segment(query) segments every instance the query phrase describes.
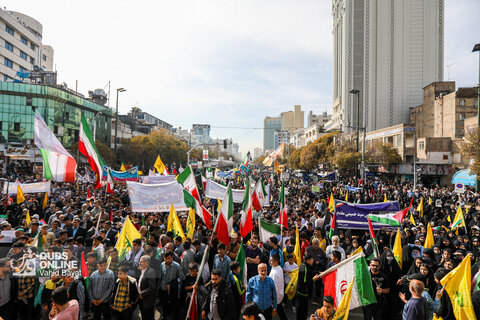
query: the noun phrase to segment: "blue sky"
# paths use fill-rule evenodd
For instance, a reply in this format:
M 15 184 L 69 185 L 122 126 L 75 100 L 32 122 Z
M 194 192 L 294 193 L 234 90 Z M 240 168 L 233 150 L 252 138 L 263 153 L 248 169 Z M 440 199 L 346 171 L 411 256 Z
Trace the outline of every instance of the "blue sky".
M 66 82 L 72 89 L 78 79 L 80 93 L 87 94 L 88 90 L 104 87 L 109 80 L 113 86 L 111 107 L 115 105 L 114 88 L 124 87 L 128 90 L 119 97 L 120 113 L 125 113 L 135 105 L 177 127 L 190 128 L 192 123 L 208 123 L 212 125 L 211 135 L 216 138 L 232 138 L 240 144 L 240 151 L 244 153 L 256 147 L 262 147 L 263 131 L 258 129 L 233 129 L 233 127 L 262 128 L 265 115 L 275 116 L 299 103 L 306 112 L 313 110 L 315 114 L 331 108 L 332 50 L 332 34 L 331 0 L 282 1 L 224 0 L 158 1 L 69 1 L 55 0 L 41 1 L 3 0 L 0 4 L 10 10 L 22 12 L 39 20 L 44 26 L 44 42 L 53 46 L 55 53 L 54 59 L 60 82 Z M 477 0 L 445 0 L 445 65 L 450 65 L 450 80 L 457 80 L 457 86 L 469 86 L 478 83 L 478 54 L 471 53 L 474 44 L 480 42 L 478 37 L 480 9 Z

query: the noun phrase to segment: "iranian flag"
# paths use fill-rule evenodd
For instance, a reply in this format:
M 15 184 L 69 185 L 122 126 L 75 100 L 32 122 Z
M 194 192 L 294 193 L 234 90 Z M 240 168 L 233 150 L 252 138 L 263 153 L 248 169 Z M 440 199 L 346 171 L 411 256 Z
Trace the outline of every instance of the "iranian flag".
M 45 179 L 60 182 L 67 182 L 74 183 L 76 170 L 76 161 L 66 150 L 57 138 L 49 128 L 42 117 L 37 110 L 35 114 L 34 125 L 34 141 L 37 148 L 39 148 L 43 163 L 43 175 Z
M 328 295 L 334 298 L 335 306 L 338 307 L 343 296 L 346 292 L 349 284 L 354 279 L 351 295 L 350 310 L 361 306 L 365 306 L 376 302 L 374 291 L 370 274 L 363 251 L 347 259 L 340 262 L 324 272 L 320 274 L 324 283 L 324 295 Z
M 229 183 L 223 199 L 214 230 L 217 234 L 217 237 L 219 241 L 227 245 L 230 243 L 230 234 L 233 228 L 233 198 L 231 186 L 231 183 Z
M 201 218 L 208 229 L 211 229 L 211 213 L 202 205 L 200 196 L 195 179 L 191 166 L 187 166 L 176 178 L 177 180 L 184 188 L 184 201 L 187 206 L 191 208 L 195 209 L 196 214 Z
M 255 189 L 252 196 L 252 203 L 253 207 L 257 212 L 261 212 L 262 207 L 265 206 L 267 199 L 268 194 L 267 194 L 264 183 L 262 179 L 261 179 L 255 184 Z
M 244 288 L 247 288 L 248 283 L 247 278 L 247 268 L 245 252 L 243 243 L 242 243 L 237 254 L 235 261 L 236 261 L 240 264 L 241 272 L 240 270 L 239 280 L 243 282 L 244 286 Z
M 96 180 L 95 188 L 101 187 L 102 169 L 105 163 L 103 159 L 99 153 L 96 147 L 94 138 L 90 130 L 85 117 L 82 112 L 81 119 L 81 123 L 79 137 L 79 142 L 78 147 L 80 152 L 85 156 L 93 171 L 95 172 Z
M 389 225 L 395 227 L 400 227 L 402 223 L 402 222 L 412 206 L 413 202 L 413 196 L 412 198 L 409 207 L 401 211 L 395 213 L 385 214 L 371 214 L 367 216 L 372 220 L 372 221 Z
M 113 179 L 111 173 L 111 171 L 108 167 L 107 172 L 107 182 L 106 189 L 107 193 L 113 194 L 114 193 L 113 189 L 114 189 Z
M 281 234 L 281 229 L 280 225 L 266 222 L 266 221 L 258 217 L 259 221 L 259 231 L 260 241 L 263 243 L 267 243 L 270 237 L 275 236 L 277 236 Z
M 250 179 L 248 178 L 245 184 L 246 185 L 244 193 L 244 196 L 242 204 L 243 210 L 242 209 L 240 228 L 242 238 L 246 236 L 250 232 L 253 230 L 252 211 L 252 196 L 250 190 Z

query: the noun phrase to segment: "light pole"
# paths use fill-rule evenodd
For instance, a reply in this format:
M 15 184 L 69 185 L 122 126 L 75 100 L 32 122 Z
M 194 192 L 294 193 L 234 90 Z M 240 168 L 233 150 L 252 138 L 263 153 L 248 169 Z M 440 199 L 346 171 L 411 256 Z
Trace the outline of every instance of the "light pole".
M 479 78 L 478 91 L 477 110 L 477 124 L 480 129 L 480 43 L 476 43 L 478 44 L 475 44 L 473 49 L 472 52 L 479 52 Z M 480 190 L 480 181 L 478 177 L 477 176 L 476 187 L 476 191 L 479 192 Z
M 117 142 L 118 124 L 118 102 L 119 92 L 124 92 L 127 90 L 123 88 L 119 88 L 117 89 L 116 90 L 116 106 L 115 123 L 115 127 L 114 146 L 115 164 L 117 161 Z
M 93 119 L 93 126 L 94 124 L 93 131 L 93 139 L 95 143 L 96 137 L 96 120 L 98 116 L 102 114 L 102 111 L 98 111 L 95 115 Z
M 359 113 L 359 95 L 360 91 L 356 89 L 353 89 L 348 92 L 355 95 L 356 95 L 357 99 L 356 108 L 357 106 L 357 112 L 356 129 L 356 151 L 359 152 Z

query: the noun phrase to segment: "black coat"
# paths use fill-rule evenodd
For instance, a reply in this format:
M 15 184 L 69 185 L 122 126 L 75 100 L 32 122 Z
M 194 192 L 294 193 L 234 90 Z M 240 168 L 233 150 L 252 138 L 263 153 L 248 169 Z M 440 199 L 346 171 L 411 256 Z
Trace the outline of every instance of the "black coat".
M 235 320 L 235 303 L 232 291 L 229 283 L 221 279 L 218 289 L 217 304 L 218 312 L 222 320 Z M 208 293 L 207 298 L 204 303 L 202 309 L 203 311 L 210 312 L 211 293 L 212 293 L 213 286 L 210 281 L 206 286 Z
M 79 226 L 74 238 L 77 238 L 81 236 L 85 239 L 86 234 L 87 232 L 85 228 Z M 67 233 L 68 237 L 73 237 L 73 232 L 74 228 L 72 227 L 68 227 L 67 229 Z
M 135 278 L 128 276 L 128 282 L 129 298 L 130 298 L 129 302 L 132 306 L 132 310 L 135 309 L 135 305 L 137 304 L 138 300 L 138 296 L 137 283 Z M 113 306 L 115 299 L 115 298 L 118 293 L 118 289 L 120 282 L 118 278 L 114 286 L 110 300 L 110 305 Z

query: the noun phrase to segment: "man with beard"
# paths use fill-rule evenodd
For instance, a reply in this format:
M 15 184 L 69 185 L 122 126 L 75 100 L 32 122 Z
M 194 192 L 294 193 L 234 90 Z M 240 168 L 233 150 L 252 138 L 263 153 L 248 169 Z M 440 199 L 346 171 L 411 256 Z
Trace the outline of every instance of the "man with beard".
M 251 245 L 245 248 L 245 253 L 247 265 L 247 279 L 249 279 L 257 274 L 257 268 L 261 258 L 261 250 L 258 246 L 258 242 L 259 242 L 258 238 L 255 234 L 251 240 Z
M 164 262 L 161 264 L 159 281 L 160 289 L 160 294 L 163 311 L 163 318 L 167 317 L 171 313 L 173 313 L 173 319 L 175 320 L 179 319 L 179 308 L 180 310 L 178 295 L 179 282 L 183 281 L 185 277 L 181 266 L 177 262 L 173 261 L 173 257 L 174 253 L 172 251 L 168 251 L 163 255 Z
M 277 297 L 275 283 L 273 279 L 267 275 L 267 265 L 263 263 L 258 265 L 258 275 L 254 277 L 249 280 L 247 289 L 246 298 L 246 302 L 252 301 L 256 303 L 260 309 L 260 313 L 264 316 L 266 320 L 270 320 L 276 315 L 277 303 Z
M 211 281 L 206 286 L 208 293 L 207 299 L 205 301 L 202 308 L 202 318 L 207 318 L 213 320 L 234 320 L 235 311 L 235 304 L 232 292 L 230 286 L 226 281 L 222 279 L 222 271 L 215 269 L 211 273 Z
M 390 291 L 390 286 L 389 281 L 387 277 L 384 273 L 380 272 L 380 262 L 378 258 L 373 258 L 370 262 L 370 273 L 377 303 L 371 304 L 361 308 L 363 308 L 364 319 L 368 320 L 373 319 L 378 320 L 385 319 L 385 313 L 389 307 L 387 302 L 386 296 Z

